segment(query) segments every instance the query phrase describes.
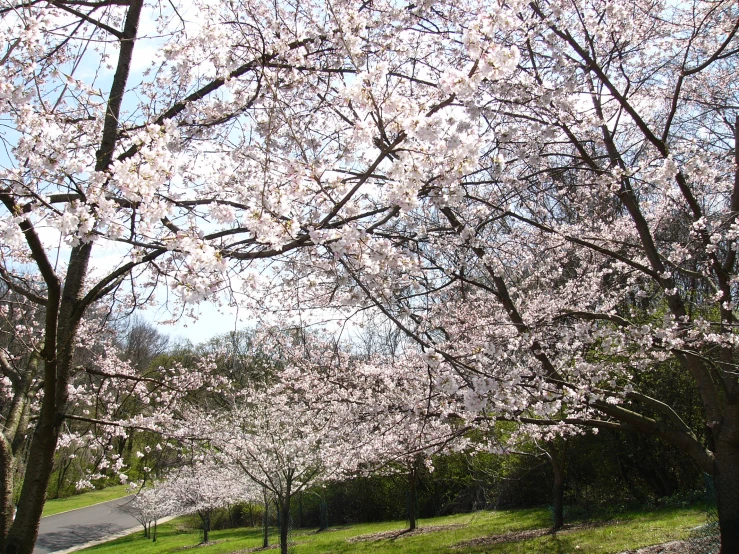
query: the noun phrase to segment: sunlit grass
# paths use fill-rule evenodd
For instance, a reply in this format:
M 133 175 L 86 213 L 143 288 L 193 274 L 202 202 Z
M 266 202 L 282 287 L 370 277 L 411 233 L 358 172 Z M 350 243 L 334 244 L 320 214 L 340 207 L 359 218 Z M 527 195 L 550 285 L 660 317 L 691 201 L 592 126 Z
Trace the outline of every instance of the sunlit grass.
M 89 492 L 61 499 L 48 500 L 45 505 L 43 511 L 42 516 L 48 516 L 67 511 L 85 507 L 96 504 L 120 498 L 128 494 L 125 485 L 119 485 Z
M 406 524 L 401 521 L 345 526 L 318 533 L 313 530 L 297 530 L 291 535 L 294 545 L 290 550 L 296 554 L 341 553 L 402 553 L 406 554 L 499 553 L 545 554 L 592 553 L 614 554 L 629 549 L 685 538 L 691 529 L 706 522 L 701 507 L 668 508 L 652 511 L 633 511 L 622 514 L 611 520 L 575 527 L 556 534 L 527 538 L 510 536 L 508 541 L 495 544 L 463 544 L 467 541 L 535 529 L 546 529 L 551 523 L 548 509 L 484 512 L 426 519 L 419 522 L 422 529 L 441 525 L 445 528 L 417 534 L 399 534 L 389 537 L 368 537 L 360 541 L 350 539 L 361 536 L 403 530 Z M 209 545 L 196 546 L 201 542 L 201 532 L 185 529 L 183 520 L 177 519 L 159 527 L 157 543 L 145 538 L 142 532 L 84 550 L 91 554 L 160 554 L 182 552 L 182 548 L 195 547 L 197 554 L 225 554 L 259 548 L 262 544 L 261 529 L 250 528 L 211 532 Z M 272 545 L 278 541 L 274 531 L 269 538 Z

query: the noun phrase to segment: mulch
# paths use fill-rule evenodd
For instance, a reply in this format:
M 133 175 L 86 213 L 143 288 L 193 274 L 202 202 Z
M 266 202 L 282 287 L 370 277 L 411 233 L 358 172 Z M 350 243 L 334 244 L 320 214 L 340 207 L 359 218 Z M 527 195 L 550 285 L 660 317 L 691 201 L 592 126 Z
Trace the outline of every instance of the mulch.
M 674 541 L 642 548 L 635 550 L 629 550 L 619 554 L 693 554 L 697 551 L 704 552 L 710 552 L 709 545 L 717 539 L 710 537 L 705 538 L 680 541 Z
M 430 526 L 420 527 L 412 531 L 405 529 L 400 531 L 396 530 L 363 535 L 361 535 L 347 539 L 348 543 L 369 542 L 374 542 L 382 540 L 396 540 L 400 538 L 415 536 L 434 532 L 458 529 L 465 526 L 462 524 L 450 524 L 448 525 Z
M 464 548 L 486 546 L 510 542 L 517 542 L 547 535 L 553 533 L 551 527 L 527 530 L 510 532 L 498 535 L 477 538 L 455 544 L 452 548 Z M 597 527 L 614 523 L 611 521 L 603 522 L 590 522 L 578 524 L 565 524 L 556 534 L 564 534 L 578 530 Z

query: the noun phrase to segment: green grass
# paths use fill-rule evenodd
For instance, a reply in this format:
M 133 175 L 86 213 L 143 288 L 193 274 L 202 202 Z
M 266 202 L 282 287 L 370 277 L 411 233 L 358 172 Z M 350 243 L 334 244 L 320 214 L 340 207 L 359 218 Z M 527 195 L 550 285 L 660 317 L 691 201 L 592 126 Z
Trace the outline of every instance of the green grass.
M 49 500 L 45 503 L 42 516 L 48 516 L 67 511 L 85 507 L 127 496 L 126 485 L 118 485 L 65 498 Z
M 652 511 L 631 511 L 609 521 L 594 522 L 592 526 L 569 529 L 557 534 L 490 544 L 453 546 L 469 540 L 548 527 L 550 523 L 549 511 L 545 509 L 487 512 L 482 512 L 421 520 L 420 527 L 451 526 L 446 529 L 419 534 L 382 537 L 356 542 L 348 542 L 352 537 L 402 530 L 405 522 L 387 522 L 339 527 L 319 534 L 311 530 L 296 530 L 291 538 L 295 545 L 292 550 L 295 554 L 342 553 L 378 554 L 383 553 L 422 554 L 487 553 L 556 554 L 595 553 L 612 554 L 639 547 L 685 538 L 691 528 L 705 523 L 705 515 L 700 506 L 686 508 L 668 508 Z M 144 537 L 142 532 L 84 550 L 88 554 L 165 554 L 181 552 L 200 543 L 200 532 L 185 529 L 183 519 L 176 519 L 159 527 L 158 540 L 154 543 Z M 262 546 L 260 529 L 249 528 L 211 532 L 210 544 L 195 548 L 194 554 L 228 554 Z M 274 545 L 278 538 L 273 532 L 269 542 Z

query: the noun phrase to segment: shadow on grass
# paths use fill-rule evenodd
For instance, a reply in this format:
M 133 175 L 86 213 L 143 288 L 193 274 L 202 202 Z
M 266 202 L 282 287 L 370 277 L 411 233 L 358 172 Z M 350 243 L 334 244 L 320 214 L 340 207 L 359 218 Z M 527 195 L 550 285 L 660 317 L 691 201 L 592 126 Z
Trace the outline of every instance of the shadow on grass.
M 381 532 L 356 536 L 347 539 L 347 543 L 372 542 L 376 542 L 384 540 L 394 541 L 400 538 L 421 535 L 429 533 L 459 529 L 466 526 L 464 524 L 447 524 L 449 525 L 426 526 L 417 528 L 413 530 L 409 529 L 395 530 Z

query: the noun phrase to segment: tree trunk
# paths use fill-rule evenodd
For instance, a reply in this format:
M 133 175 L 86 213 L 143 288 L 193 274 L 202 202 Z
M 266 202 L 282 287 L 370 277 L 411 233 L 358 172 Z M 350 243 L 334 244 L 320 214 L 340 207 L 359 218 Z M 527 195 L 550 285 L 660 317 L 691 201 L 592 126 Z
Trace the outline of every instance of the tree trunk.
M 77 334 L 80 322 L 88 305 L 82 302 L 93 243 L 84 243 L 71 248 L 63 288 L 54 268 L 46 257 L 31 220 L 24 220 L 20 224 L 47 287 L 46 311 L 44 326 L 44 347 L 42 351 L 44 382 L 44 395 L 37 424 L 31 440 L 28 458 L 31 462 L 26 467 L 16 516 L 6 538 L 4 554 L 32 554 L 53 466 L 53 457 L 67 406 L 68 389 Z M 143 4 L 143 0 L 131 0 L 125 17 L 117 65 L 110 90 L 95 171 L 107 171 L 112 163 L 117 140 L 121 106 L 125 92 Z
M 322 496 L 320 501 L 319 524 L 319 531 L 325 531 L 328 527 L 328 515 L 327 504 L 324 498 Z
M 210 527 L 211 514 L 210 509 L 206 511 L 198 512 L 199 515 L 203 523 L 203 539 L 202 544 L 208 543 Z
M 720 554 L 734 554 L 739 552 L 739 442 L 736 438 L 737 432 L 733 429 L 728 429 L 724 427 L 716 444 L 714 467 L 714 480 L 716 489 L 719 524 L 721 536 L 721 547 Z
M 553 530 L 555 531 L 560 529 L 564 526 L 563 505 L 564 481 L 564 472 L 561 465 L 553 462 L 552 464 L 554 472 L 553 497 Z
M 46 492 L 53 467 L 53 457 L 59 433 L 61 421 L 56 422 L 53 414 L 49 417 L 42 414 L 31 443 L 28 459 L 34 462 L 27 464 L 22 487 L 16 517 L 8 534 L 5 549 L 6 554 L 31 554 L 36 540 L 41 516 L 46 497 Z M 53 405 L 53 400 L 47 403 L 46 395 L 43 403 Z
M 0 433 L 0 552 L 4 552 L 4 540 L 12 524 L 13 518 L 13 504 L 12 499 L 14 462 L 11 445 L 5 436 Z
M 16 455 L 22 442 L 22 436 L 25 430 L 29 400 L 29 382 L 37 376 L 39 360 L 37 355 L 32 355 L 28 363 L 28 377 L 23 377 L 14 384 L 14 392 L 11 406 L 0 434 L 0 552 L 5 552 L 6 538 L 12 526 L 14 518 L 13 491 L 14 487 L 14 475 L 18 462 Z
M 563 446 L 562 453 L 558 452 L 556 444 L 553 442 L 549 444 L 548 451 L 545 453 L 551 465 L 553 473 L 553 532 L 562 528 L 564 524 L 563 507 L 563 501 L 565 474 L 565 451 Z
M 415 530 L 417 526 L 416 501 L 417 491 L 416 489 L 417 465 L 414 460 L 409 473 L 409 502 L 408 507 L 409 529 L 411 531 Z
M 266 489 L 264 489 L 263 492 L 264 503 L 263 526 L 263 548 L 268 548 L 269 544 L 269 504 Z
M 292 494 L 292 478 L 293 470 L 291 469 L 287 471 L 284 493 L 280 499 L 278 496 L 281 520 L 280 533 L 280 548 L 281 554 L 288 554 L 288 544 L 290 521 L 290 506 Z
M 280 517 L 281 521 L 280 530 L 280 550 L 281 554 L 288 554 L 289 525 L 290 523 L 290 495 L 287 493 L 280 503 L 280 511 L 281 509 Z

